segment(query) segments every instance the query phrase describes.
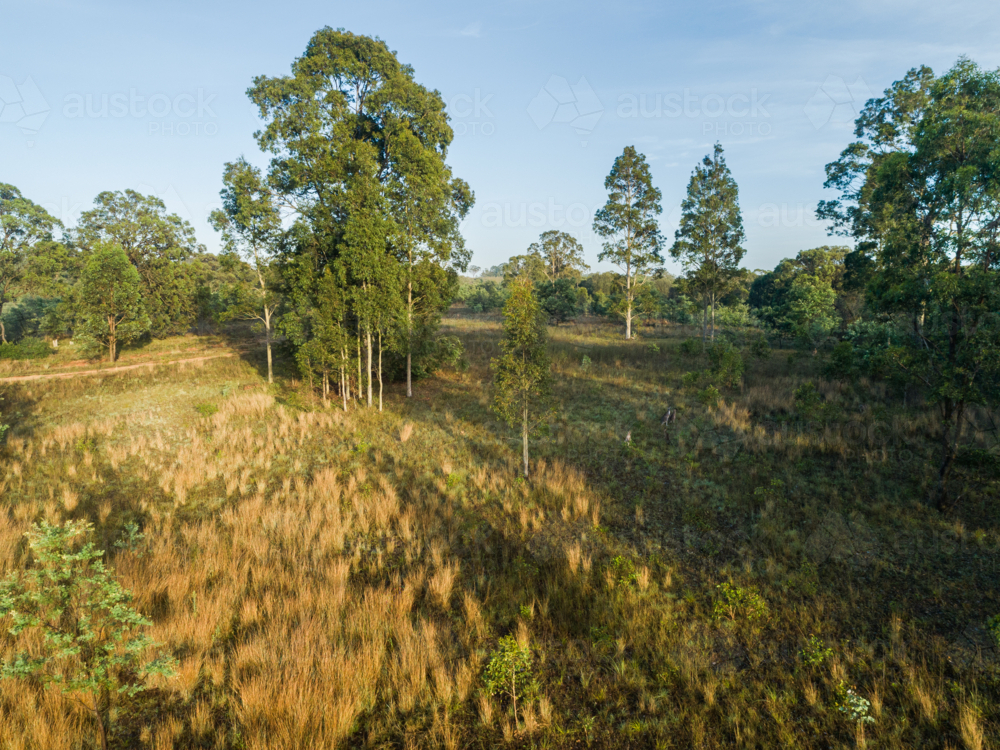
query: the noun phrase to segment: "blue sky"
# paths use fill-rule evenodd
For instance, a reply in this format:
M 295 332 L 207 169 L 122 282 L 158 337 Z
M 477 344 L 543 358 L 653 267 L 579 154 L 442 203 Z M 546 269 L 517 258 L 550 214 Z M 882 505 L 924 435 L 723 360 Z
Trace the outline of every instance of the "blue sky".
M 855 110 L 914 66 L 925 64 L 942 73 L 963 53 L 987 68 L 1000 67 L 1000 5 L 992 0 L 959 0 L 955 2 L 705 2 L 669 4 L 641 2 L 355 3 L 327 2 L 244 3 L 4 2 L 0 30 L 0 176 L 70 225 L 100 191 L 131 188 L 158 195 L 195 226 L 200 241 L 213 250 L 219 244 L 205 217 L 217 205 L 222 164 L 241 155 L 264 164 L 251 135 L 259 123 L 244 93 L 255 75 L 284 75 L 316 29 L 326 25 L 383 38 L 426 87 L 439 89 L 448 104 L 456 134 L 448 161 L 476 192 L 477 206 L 462 227 L 477 265 L 487 267 L 518 254 L 548 228 L 569 231 L 581 240 L 593 267 L 600 247 L 590 228 L 593 211 L 604 202 L 603 179 L 626 144 L 645 152 L 663 199 L 662 230 L 671 239 L 692 167 L 720 140 L 739 187 L 747 234 L 746 266 L 769 268 L 796 251 L 831 241 L 812 213 L 823 192 L 824 167 L 850 140 Z

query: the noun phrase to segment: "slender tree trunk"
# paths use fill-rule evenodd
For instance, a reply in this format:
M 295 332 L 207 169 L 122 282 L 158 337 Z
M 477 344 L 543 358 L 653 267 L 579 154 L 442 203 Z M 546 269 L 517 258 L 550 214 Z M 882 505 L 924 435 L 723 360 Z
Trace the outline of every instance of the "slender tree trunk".
M 382 367 L 382 333 L 380 329 L 378 336 L 378 374 L 379 392 L 378 396 L 379 404 L 379 412 L 382 412 L 383 408 L 383 390 Z
M 268 383 L 273 384 L 272 355 L 270 313 L 265 308 L 265 318 L 264 322 L 266 343 L 267 368 L 268 378 Z
M 626 289 L 626 340 L 631 340 L 631 323 L 633 299 L 630 275 L 627 268 Z
M 366 329 L 366 343 L 367 365 L 366 371 L 367 375 L 367 404 L 369 408 L 373 405 L 372 361 L 373 349 L 372 335 L 370 329 Z
M 0 340 L 3 343 L 8 343 L 6 339 L 5 332 L 5 328 L 2 317 L 0 317 Z
M 407 397 L 412 399 L 412 376 L 411 372 L 412 358 L 412 344 L 413 310 L 412 277 L 408 279 L 407 320 L 407 343 L 406 366 Z M 411 262 L 411 275 L 412 273 L 412 260 Z
M 116 322 L 113 316 L 108 316 L 109 330 L 109 337 L 108 341 L 110 362 L 113 363 L 116 361 Z
M 526 404 L 523 409 L 522 433 L 523 451 L 523 467 L 524 477 L 527 479 L 529 475 L 529 457 L 528 434 L 528 408 Z
M 707 299 L 703 302 L 703 329 L 702 333 L 703 349 L 706 345 L 707 341 L 708 317 L 708 304 Z
M 345 369 L 343 365 L 343 359 L 340 369 L 340 376 L 341 394 L 343 409 L 346 413 L 347 409 L 347 400 L 348 398 L 345 373 Z
M 107 725 L 102 708 L 103 696 L 95 699 L 94 713 L 98 724 L 98 737 L 100 742 L 101 750 L 108 750 L 109 746 Z
M 346 401 L 351 398 L 350 391 L 350 371 L 348 370 L 349 362 L 347 355 L 347 351 L 346 347 L 342 347 L 342 367 L 343 379 L 345 394 L 345 410 L 346 408 Z
M 714 290 L 711 295 L 711 341 L 714 345 L 715 328 L 716 296 Z
M 517 714 L 517 709 L 516 705 L 517 701 L 516 688 L 516 672 L 512 667 L 511 671 L 512 683 L 512 690 L 511 694 L 515 721 L 515 729 L 518 723 Z
M 362 374 L 362 361 L 361 338 L 360 327 L 357 334 L 357 345 L 358 367 L 357 397 L 358 402 L 362 400 L 363 383 Z

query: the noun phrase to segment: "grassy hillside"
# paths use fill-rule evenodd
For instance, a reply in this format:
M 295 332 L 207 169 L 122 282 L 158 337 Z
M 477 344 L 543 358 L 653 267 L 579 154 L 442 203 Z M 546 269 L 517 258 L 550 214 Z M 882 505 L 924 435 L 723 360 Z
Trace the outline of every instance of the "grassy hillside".
M 998 735 L 997 653 L 984 621 L 1000 611 L 996 595 L 1000 559 L 997 484 L 970 471 L 961 503 L 945 518 L 924 503 L 935 469 L 932 418 L 883 383 L 828 381 L 820 358 L 776 351 L 764 359 L 749 358 L 742 386 L 726 387 L 682 329 L 657 330 L 626 344 L 615 327 L 573 326 L 551 330 L 558 409 L 532 448 L 538 468 L 530 483 L 517 479 L 519 444 L 491 414 L 488 365 L 500 335 L 496 321 L 454 315 L 444 331 L 462 337 L 471 367 L 418 383 L 412 401 L 390 387 L 385 413 L 316 403 L 287 377 L 268 390 L 255 363 L 236 357 L 67 380 L 44 380 L 6 386 L 4 412 L 10 424 L 0 471 L 0 574 L 27 562 L 24 531 L 38 519 L 88 518 L 117 575 L 181 663 L 177 676 L 124 703 L 116 716 L 115 745 L 122 748 L 491 747 L 712 748 L 987 748 Z M 0 680 L 0 745 L 12 748 L 80 748 L 94 741 L 89 719 L 56 693 Z M 531 653 L 531 678 L 517 705 L 484 689 L 484 670 L 508 634 Z M 869 703 L 870 723 L 858 723 L 837 707 L 849 688 Z M 128 523 L 137 523 L 145 538 L 116 549 Z M 985 446 L 991 435 L 976 416 L 971 427 Z M 162 353 L 196 345 L 189 338 L 161 345 Z M 667 430 L 659 422 L 668 406 L 679 415 Z

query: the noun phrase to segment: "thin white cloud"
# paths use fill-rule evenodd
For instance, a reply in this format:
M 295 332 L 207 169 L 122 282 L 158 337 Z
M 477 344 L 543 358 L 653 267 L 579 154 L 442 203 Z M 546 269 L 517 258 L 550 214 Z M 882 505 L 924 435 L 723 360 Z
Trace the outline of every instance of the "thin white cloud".
M 474 37 L 478 38 L 481 34 L 482 25 L 479 21 L 470 23 L 459 32 L 459 35 L 467 37 Z

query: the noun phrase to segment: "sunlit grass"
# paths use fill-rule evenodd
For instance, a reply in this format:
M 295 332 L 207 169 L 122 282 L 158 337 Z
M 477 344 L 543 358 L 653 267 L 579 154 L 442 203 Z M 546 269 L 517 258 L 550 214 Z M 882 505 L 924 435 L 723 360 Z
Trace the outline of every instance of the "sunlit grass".
M 780 352 L 750 366 L 742 389 L 724 390 L 718 406 L 703 406 L 681 377 L 708 367 L 704 355 L 678 352 L 687 331 L 656 329 L 625 343 L 618 328 L 593 322 L 551 330 L 558 408 L 533 451 L 538 461 L 530 484 L 517 480 L 518 445 L 490 412 L 488 359 L 496 354 L 497 320 L 453 316 L 445 331 L 463 337 L 470 368 L 417 384 L 412 402 L 390 388 L 385 413 L 323 406 L 286 380 L 266 389 L 257 368 L 238 358 L 138 370 L 107 377 L 23 384 L 6 392 L 12 421 L 0 475 L 0 572 L 26 563 L 23 533 L 37 519 L 87 518 L 122 582 L 180 662 L 179 675 L 125 705 L 117 717 L 120 747 L 181 748 L 424 747 L 849 747 L 989 747 L 997 726 L 995 656 L 981 623 L 994 612 L 998 553 L 995 488 L 973 486 L 957 518 L 944 519 L 921 503 L 921 492 L 931 472 L 930 421 L 880 385 L 825 380 L 820 362 Z M 93 733 L 72 703 L 24 683 L 1 681 L 0 745 L 17 748 L 78 748 Z M 511 634 L 532 650 L 538 690 L 519 702 L 516 724 L 508 702 L 482 693 L 482 671 L 500 636 Z M 767 613 L 756 619 L 715 615 L 722 583 L 759 595 Z M 871 702 L 875 722 L 860 731 L 833 705 L 842 680 Z M 794 391 L 812 380 L 823 397 L 823 413 L 806 421 L 797 413 Z M 799 654 L 814 634 L 832 649 L 831 657 L 810 667 Z M 146 540 L 133 551 L 114 547 L 127 523 L 138 522 Z M 668 429 L 659 423 L 668 406 L 680 415 Z

